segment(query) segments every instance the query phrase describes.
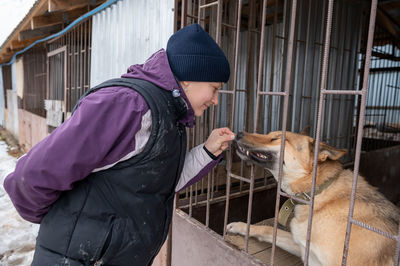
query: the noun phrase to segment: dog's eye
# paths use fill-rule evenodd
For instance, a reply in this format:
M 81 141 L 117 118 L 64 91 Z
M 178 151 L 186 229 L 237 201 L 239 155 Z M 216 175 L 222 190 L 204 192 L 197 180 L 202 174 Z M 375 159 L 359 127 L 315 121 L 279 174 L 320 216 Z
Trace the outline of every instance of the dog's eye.
M 271 141 L 275 141 L 279 139 L 280 138 L 271 138 L 270 142 Z

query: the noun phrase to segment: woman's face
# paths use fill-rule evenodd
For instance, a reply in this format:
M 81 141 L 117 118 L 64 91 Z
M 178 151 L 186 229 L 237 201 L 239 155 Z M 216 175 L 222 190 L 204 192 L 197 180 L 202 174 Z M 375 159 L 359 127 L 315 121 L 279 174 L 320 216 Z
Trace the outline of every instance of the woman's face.
M 222 86 L 222 82 L 202 82 L 186 81 L 182 81 L 181 84 L 190 103 L 194 111 L 194 116 L 201 116 L 206 109 L 211 105 L 218 105 L 218 93 Z

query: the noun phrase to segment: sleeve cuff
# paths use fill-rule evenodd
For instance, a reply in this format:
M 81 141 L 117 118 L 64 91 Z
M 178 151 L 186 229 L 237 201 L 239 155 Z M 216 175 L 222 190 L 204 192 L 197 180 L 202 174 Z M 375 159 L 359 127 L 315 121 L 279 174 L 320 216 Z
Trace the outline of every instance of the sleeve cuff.
M 205 146 L 204 144 L 203 147 L 203 148 L 210 157 L 211 158 L 214 160 L 217 160 L 218 158 L 218 157 L 211 153 Z

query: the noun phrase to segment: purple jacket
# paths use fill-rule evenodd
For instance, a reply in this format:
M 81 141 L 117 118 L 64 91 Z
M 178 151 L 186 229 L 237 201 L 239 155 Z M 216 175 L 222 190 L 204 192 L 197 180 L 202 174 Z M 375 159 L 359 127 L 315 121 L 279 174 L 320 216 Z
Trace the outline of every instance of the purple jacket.
M 73 189 L 74 183 L 87 177 L 91 172 L 103 170 L 111 167 L 117 163 L 133 157 L 143 149 L 149 137 L 151 129 L 151 112 L 145 101 L 140 94 L 130 88 L 118 87 L 108 87 L 86 96 L 80 103 L 73 116 L 62 124 L 47 137 L 37 144 L 25 155 L 18 160 L 15 171 L 7 176 L 4 182 L 4 187 L 20 215 L 25 219 L 34 223 L 39 223 L 50 207 L 58 198 L 62 192 Z M 132 65 L 122 77 L 137 78 L 147 80 L 164 89 L 171 91 L 175 88 L 180 90 L 181 95 L 188 105 L 188 114 L 179 121 L 187 126 L 193 127 L 194 113 L 183 90 L 175 79 L 168 63 L 166 52 L 162 49 L 150 57 L 144 64 Z M 176 191 L 180 190 L 198 181 L 216 165 L 219 160 L 212 160 L 203 149 L 203 143 L 189 151 L 185 158 L 185 164 Z

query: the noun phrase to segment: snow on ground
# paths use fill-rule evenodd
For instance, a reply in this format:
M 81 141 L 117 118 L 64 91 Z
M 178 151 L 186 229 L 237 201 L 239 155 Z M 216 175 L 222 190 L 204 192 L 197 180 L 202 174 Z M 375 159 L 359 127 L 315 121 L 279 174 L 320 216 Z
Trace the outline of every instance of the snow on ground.
M 35 241 L 39 227 L 39 225 L 28 222 L 21 218 L 16 211 L 10 199 L 4 189 L 3 184 L 5 177 L 14 170 L 17 159 L 11 156 L 7 152 L 7 145 L 4 141 L 0 141 L 0 237 L 0 266 L 21 266 L 30 265 L 33 256 Z

